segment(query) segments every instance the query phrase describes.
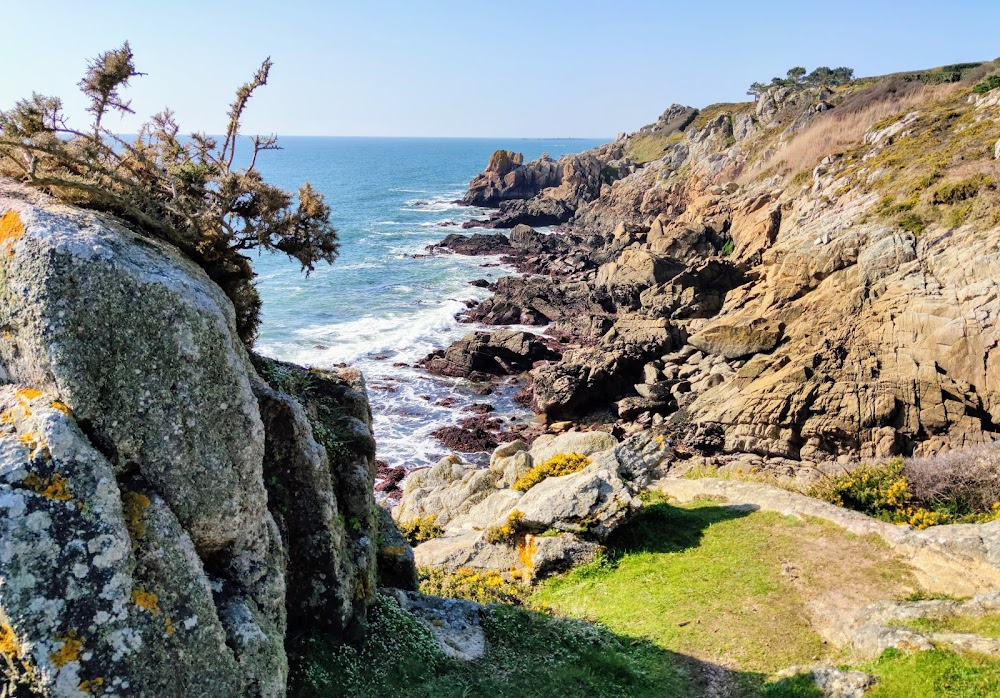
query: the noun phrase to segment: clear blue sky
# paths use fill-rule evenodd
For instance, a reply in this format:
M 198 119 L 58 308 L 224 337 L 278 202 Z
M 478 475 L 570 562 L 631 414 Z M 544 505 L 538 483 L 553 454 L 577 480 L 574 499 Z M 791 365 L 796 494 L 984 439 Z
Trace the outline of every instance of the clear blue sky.
M 245 121 L 245 131 L 300 135 L 604 137 L 651 122 L 673 101 L 700 107 L 713 102 L 744 100 L 748 83 L 782 74 L 790 66 L 849 65 L 861 76 L 997 57 L 1000 4 L 997 0 L 841 0 L 836 2 L 727 0 L 684 1 L 592 0 L 330 1 L 283 0 L 279 2 L 66 0 L 4 0 L 0 54 L 0 110 L 33 91 L 64 96 L 69 113 L 82 123 L 82 104 L 75 86 L 89 57 L 129 39 L 145 77 L 136 79 L 130 93 L 141 116 L 171 105 L 185 130 L 221 131 L 231 94 L 269 54 L 275 62 L 270 84 L 255 97 Z M 128 119 L 110 126 L 128 133 L 138 122 Z

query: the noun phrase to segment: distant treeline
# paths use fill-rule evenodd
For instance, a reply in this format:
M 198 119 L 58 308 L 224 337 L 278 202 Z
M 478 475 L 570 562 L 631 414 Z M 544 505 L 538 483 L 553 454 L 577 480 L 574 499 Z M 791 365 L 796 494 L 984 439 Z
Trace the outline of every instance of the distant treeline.
M 788 70 L 785 78 L 775 77 L 768 83 L 754 82 L 746 93 L 756 98 L 766 90 L 772 87 L 780 86 L 798 88 L 829 86 L 838 86 L 851 82 L 854 78 L 854 69 L 846 67 L 831 68 L 824 66 L 807 73 L 804 67 L 798 66 Z

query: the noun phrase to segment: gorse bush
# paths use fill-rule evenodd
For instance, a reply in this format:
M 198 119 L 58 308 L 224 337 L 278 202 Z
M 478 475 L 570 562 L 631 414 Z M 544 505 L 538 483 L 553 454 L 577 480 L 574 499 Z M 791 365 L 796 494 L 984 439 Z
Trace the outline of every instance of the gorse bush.
M 514 543 L 518 536 L 525 532 L 525 528 L 523 524 L 524 518 L 524 513 L 516 509 L 511 512 L 503 523 L 496 526 L 491 527 L 486 530 L 485 538 L 488 543 L 510 545 Z
M 444 534 L 443 528 L 437 524 L 435 515 L 429 515 L 425 517 L 419 517 L 407 522 L 398 523 L 398 527 L 401 533 L 408 541 L 413 546 L 441 536 Z
M 984 94 L 1000 87 L 1000 75 L 995 74 L 987 77 L 984 81 L 979 83 L 972 89 L 975 94 Z
M 462 568 L 452 572 L 431 568 L 419 568 L 420 591 L 425 594 L 450 598 L 460 598 L 484 604 L 495 603 L 514 605 L 522 605 L 527 592 L 525 587 L 506 579 L 500 572 L 493 570 L 477 570 Z
M 938 457 L 906 461 L 895 459 L 886 463 L 862 465 L 849 472 L 825 478 L 815 485 L 808 494 L 892 523 L 906 523 L 919 528 L 948 523 L 983 523 L 1000 518 L 1000 455 L 993 449 Z M 979 463 L 978 468 L 969 468 L 970 461 Z
M 579 471 L 591 463 L 590 459 L 578 453 L 563 454 L 561 453 L 534 467 L 514 482 L 512 489 L 524 492 L 545 479 L 551 477 L 556 477 L 571 474 Z
M 250 81 L 237 90 L 221 140 L 199 132 L 183 139 L 173 113 L 169 109 L 153 116 L 132 140 L 115 134 L 104 126 L 107 115 L 134 113 L 122 93 L 132 79 L 143 74 L 136 70 L 132 50 L 127 42 L 120 48 L 102 54 L 89 64 L 79 87 L 88 99 L 92 123 L 85 129 L 71 128 L 59 98 L 34 94 L 0 114 L 0 173 L 15 177 L 69 203 L 112 213 L 141 234 L 171 243 L 202 266 L 233 300 L 241 337 L 250 345 L 255 337 L 261 301 L 251 283 L 254 273 L 243 251 L 259 248 L 281 251 L 300 262 L 307 274 L 319 262 L 333 263 L 338 251 L 338 237 L 330 222 L 330 210 L 321 196 L 306 182 L 295 196 L 264 181 L 255 165 L 261 152 L 278 149 L 276 136 L 254 136 L 245 157 L 246 167 L 235 167 L 242 115 L 253 93 L 266 84 L 272 63 L 267 58 Z
M 943 184 L 934 191 L 932 203 L 937 204 L 955 204 L 976 197 L 982 189 L 996 189 L 996 184 L 991 176 L 980 173 L 956 182 L 951 182 Z

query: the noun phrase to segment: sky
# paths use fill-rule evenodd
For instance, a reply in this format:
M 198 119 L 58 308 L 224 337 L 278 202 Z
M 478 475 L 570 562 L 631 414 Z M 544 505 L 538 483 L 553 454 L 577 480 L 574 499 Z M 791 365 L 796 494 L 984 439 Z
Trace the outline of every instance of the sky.
M 269 84 L 254 96 L 244 120 L 244 132 L 289 135 L 510 137 L 611 137 L 651 122 L 673 102 L 699 107 L 722 101 L 743 101 L 748 84 L 784 74 L 789 67 L 849 66 L 859 75 L 874 75 L 999 57 L 995 28 L 1000 25 L 1000 3 L 995 0 L 841 0 L 837 2 L 724 0 L 698 1 L 613 0 L 387 1 L 382 0 L 172 1 L 0 0 L 5 31 L 0 46 L 0 110 L 34 91 L 62 97 L 74 125 L 85 125 L 84 101 L 76 87 L 89 59 L 128 40 L 144 77 L 134 79 L 128 94 L 138 115 L 106 123 L 122 133 L 135 132 L 141 120 L 170 105 L 184 131 L 221 132 L 233 93 L 269 55 L 275 63 Z

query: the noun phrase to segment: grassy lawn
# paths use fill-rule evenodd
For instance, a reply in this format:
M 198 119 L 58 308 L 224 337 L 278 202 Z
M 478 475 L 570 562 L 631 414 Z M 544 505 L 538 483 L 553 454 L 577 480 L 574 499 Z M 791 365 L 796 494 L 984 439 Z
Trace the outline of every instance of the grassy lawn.
M 707 695 L 772 698 L 809 698 L 820 693 L 801 677 L 768 684 L 767 676 L 789 666 L 825 661 L 841 665 L 845 660 L 820 634 L 846 611 L 876 600 L 921 594 L 908 569 L 878 541 L 848 535 L 831 525 L 727 507 L 709 501 L 680 507 L 652 497 L 642 512 L 611 539 L 605 557 L 542 585 L 527 600 L 527 605 L 546 612 L 494 605 L 486 613 L 487 656 L 477 662 L 457 663 L 440 655 L 425 628 L 389 601 L 382 601 L 372 614 L 372 639 L 364 649 L 335 648 L 315 638 L 292 647 L 291 695 L 438 698 L 577 698 L 584 695 L 600 698 L 693 697 Z M 892 652 L 860 668 L 881 678 L 871 697 L 1000 695 L 1000 663 L 988 659 L 938 651 L 911 655 Z
M 866 698 L 983 698 L 1000 695 L 1000 663 L 995 659 L 974 655 L 961 655 L 953 652 L 936 650 L 909 654 L 888 650 L 879 660 L 860 668 L 879 677 L 879 683 L 866 694 Z

